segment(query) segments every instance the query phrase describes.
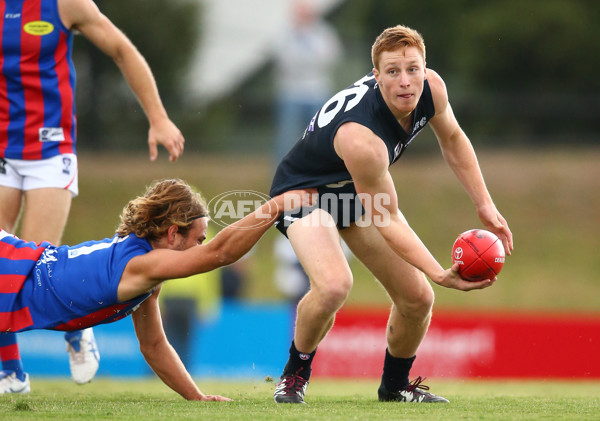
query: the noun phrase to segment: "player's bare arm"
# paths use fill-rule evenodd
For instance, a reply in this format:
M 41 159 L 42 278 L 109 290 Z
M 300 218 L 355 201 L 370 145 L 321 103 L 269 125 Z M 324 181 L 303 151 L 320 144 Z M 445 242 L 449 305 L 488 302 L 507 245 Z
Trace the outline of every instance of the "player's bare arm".
M 291 210 L 312 204 L 314 189 L 290 191 L 276 197 L 265 203 L 252 213 L 242 219 L 222 230 L 208 243 L 195 246 L 183 251 L 160 248 L 154 249 L 149 253 L 135 257 L 129 261 L 123 273 L 118 289 L 118 296 L 120 301 L 128 300 L 147 292 L 165 280 L 183 278 L 196 274 L 208 272 L 217 268 L 231 264 L 248 252 L 284 210 Z
M 491 285 L 491 281 L 473 282 L 468 282 L 460 278 L 456 268 L 444 270 L 428 250 L 411 228 L 400 216 L 398 212 L 398 202 L 393 180 L 388 170 L 389 160 L 387 149 L 382 140 L 369 129 L 356 123 L 346 123 L 340 127 L 334 140 L 334 145 L 337 152 L 344 161 L 347 168 L 352 176 L 358 193 L 370 195 L 373 199 L 369 201 L 363 201 L 367 215 L 376 225 L 379 231 L 391 248 L 402 258 L 425 273 L 431 280 L 443 286 L 464 290 L 483 288 Z M 376 201 L 376 195 L 385 195 L 386 201 Z
M 170 120 L 160 98 L 157 86 L 151 71 L 146 61 L 129 39 L 107 17 L 103 15 L 92 0 L 58 0 L 60 17 L 66 27 L 80 32 L 98 48 L 113 59 L 123 74 L 128 84 L 138 99 L 149 121 L 150 125 L 148 140 L 151 161 L 157 158 L 157 144 L 162 144 L 170 154 L 170 160 L 174 161 L 183 153 L 184 139 L 180 131 Z
M 439 142 L 444 158 L 466 190 L 475 205 L 479 217 L 485 227 L 502 239 L 506 253 L 510 255 L 513 245 L 512 234 L 506 221 L 496 208 L 485 184 L 475 152 L 469 139 L 460 126 L 452 110 L 445 85 L 441 77 L 433 70 L 427 69 L 428 79 L 434 101 L 436 112 L 435 116 L 429 122 Z
M 145 359 L 152 369 L 164 383 L 187 400 L 210 400 L 227 401 L 231 399 L 220 396 L 209 396 L 201 392 L 186 369 L 176 352 L 167 340 L 162 324 L 158 300 L 160 285 L 152 296 L 141 305 L 132 315 L 135 331 L 140 345 L 140 349 Z

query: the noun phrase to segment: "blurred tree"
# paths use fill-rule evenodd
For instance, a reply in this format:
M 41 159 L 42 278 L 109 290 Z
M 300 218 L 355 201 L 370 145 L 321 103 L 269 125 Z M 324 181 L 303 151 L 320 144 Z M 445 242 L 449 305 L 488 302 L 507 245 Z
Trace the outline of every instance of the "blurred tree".
M 576 0 L 567 2 L 560 0 L 537 0 L 525 2 L 517 0 L 479 2 L 467 11 L 464 22 L 451 47 L 458 58 L 456 68 L 461 87 L 470 84 L 468 96 L 473 97 L 475 91 L 480 99 L 479 113 L 472 115 L 482 129 L 492 133 L 506 133 L 519 143 L 596 142 L 600 126 L 597 111 L 600 107 L 600 83 L 596 75 L 600 62 L 600 38 L 596 25 L 600 15 L 600 4 L 594 1 Z
M 518 0 L 504 0 L 493 2 L 480 2 L 467 13 L 464 27 L 453 48 L 461 58 L 461 72 L 466 71 L 473 75 L 485 75 L 486 79 L 477 77 L 474 81 L 477 87 L 501 91 L 507 90 L 563 91 L 567 86 L 571 93 L 588 93 L 592 82 L 597 90 L 600 84 L 597 78 L 598 65 L 600 61 L 600 37 L 596 26 L 600 15 L 600 3 L 589 1 L 537 0 L 525 2 Z
M 467 132 L 478 139 L 496 143 L 564 142 L 566 138 L 572 143 L 596 142 L 600 126 L 597 111 L 600 107 L 600 82 L 596 75 L 600 62 L 600 36 L 595 24 L 600 18 L 600 2 L 589 0 L 529 0 L 490 0 L 483 2 L 476 0 L 425 0 L 414 2 L 352 0 L 341 5 L 332 18 L 346 41 L 360 59 L 370 65 L 370 46 L 375 37 L 386 27 L 403 24 L 416 28 L 423 34 L 427 45 L 427 65 L 442 74 L 450 92 L 453 106 Z
M 125 2 L 105 1 L 96 1 L 101 11 L 111 19 L 131 40 L 148 62 L 153 72 L 164 104 L 172 119 L 178 124 L 176 116 L 183 105 L 182 97 L 186 92 L 180 81 L 184 80 L 192 54 L 196 47 L 200 35 L 198 2 L 179 0 L 129 0 Z M 114 62 L 82 37 L 75 37 L 74 60 L 79 75 L 76 95 L 78 118 L 78 136 L 81 141 L 79 145 L 88 149 L 97 148 L 145 148 L 148 125 L 142 110 Z
M 597 111 L 600 107 L 600 83 L 596 75 L 600 60 L 600 34 L 595 25 L 600 19 L 600 2 L 593 0 L 452 0 L 423 0 L 416 2 L 389 0 L 353 0 L 340 3 L 328 17 L 335 25 L 342 38 L 346 52 L 343 63 L 336 73 L 337 88 L 342 89 L 371 69 L 370 48 L 374 39 L 384 28 L 401 23 L 419 29 L 427 42 L 427 65 L 441 73 L 447 85 L 454 110 L 465 129 L 476 142 L 493 144 L 572 143 L 596 142 L 600 127 Z M 184 133 L 190 150 L 267 153 L 272 135 L 272 63 L 268 63 L 242 84 L 239 90 L 202 110 L 187 102 L 184 110 L 185 88 L 181 84 L 200 35 L 198 1 L 174 0 L 131 0 L 126 2 L 98 1 L 100 7 L 132 40 L 144 55 L 152 68 L 167 109 Z M 75 62 L 79 71 L 78 104 L 80 144 L 101 147 L 145 147 L 146 120 L 113 62 L 78 37 Z

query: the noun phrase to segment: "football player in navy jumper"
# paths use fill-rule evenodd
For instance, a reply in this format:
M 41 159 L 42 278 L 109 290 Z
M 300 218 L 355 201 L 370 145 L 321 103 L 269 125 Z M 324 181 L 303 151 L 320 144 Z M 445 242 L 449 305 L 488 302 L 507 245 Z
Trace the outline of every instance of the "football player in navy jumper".
M 311 373 L 311 364 L 319 344 L 333 325 L 336 312 L 342 307 L 352 287 L 353 277 L 340 244 L 340 236 L 383 286 L 391 298 L 392 306 L 386 333 L 387 343 L 381 384 L 378 393 L 379 401 L 448 402 L 443 398 L 428 392 L 420 377 L 410 382 L 409 372 L 430 323 L 435 292 L 426 278 L 442 286 L 462 290 L 482 289 L 491 286 L 496 279 L 471 282 L 460 279 L 456 265 L 446 270 L 439 264 L 409 225 L 398 208 L 398 200 L 393 180 L 388 169 L 402 154 L 418 133 L 429 123 L 438 140 L 443 156 L 469 195 L 484 226 L 499 236 L 508 255 L 513 248 L 512 235 L 507 223 L 496 207 L 487 189 L 472 145 L 453 114 L 444 82 L 436 72 L 426 67 L 425 46 L 422 36 L 413 29 L 400 25 L 382 31 L 372 46 L 373 71 L 333 97 L 312 118 L 303 135 L 278 166 L 272 183 L 271 196 L 292 189 L 314 187 L 320 192 L 317 206 L 281 216 L 276 225 L 289 239 L 311 282 L 311 288 L 298 305 L 295 331 L 289 358 L 274 394 L 275 401 L 281 403 L 302 403 Z

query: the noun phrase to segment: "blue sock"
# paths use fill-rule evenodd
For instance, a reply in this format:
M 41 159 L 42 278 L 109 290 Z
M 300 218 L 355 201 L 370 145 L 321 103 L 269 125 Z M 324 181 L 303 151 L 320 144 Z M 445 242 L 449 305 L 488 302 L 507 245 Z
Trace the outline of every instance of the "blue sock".
M 16 334 L 12 332 L 0 333 L 0 359 L 2 363 L 2 369 L 7 372 L 15 372 L 17 378 L 23 382 L 25 379 L 25 374 L 18 346 Z
M 82 331 L 80 330 L 76 330 L 78 331 L 71 331 L 65 332 L 64 336 L 66 341 L 71 345 L 76 352 L 80 352 L 80 343 L 82 335 Z

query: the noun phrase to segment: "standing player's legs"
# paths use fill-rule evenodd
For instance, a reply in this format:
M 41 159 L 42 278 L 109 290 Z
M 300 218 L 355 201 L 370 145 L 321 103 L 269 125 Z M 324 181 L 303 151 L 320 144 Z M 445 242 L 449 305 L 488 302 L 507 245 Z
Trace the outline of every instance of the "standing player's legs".
M 392 308 L 386 334 L 390 353 L 397 357 L 412 358 L 425 335 L 429 325 L 434 298 L 433 290 L 422 272 L 406 262 L 392 250 L 374 225 L 363 227 L 353 226 L 341 231 L 342 237 L 356 256 L 369 270 L 385 288 L 392 300 Z
M 71 190 L 64 188 L 38 188 L 27 190 L 25 194 L 23 220 L 21 237 L 35 242 L 46 241 L 56 245 L 60 244 L 69 213 L 73 195 L 77 194 L 77 184 Z M 79 384 L 89 383 L 94 377 L 99 367 L 99 356 L 92 328 L 65 333 L 72 379 Z
M 336 313 L 345 301 L 351 289 L 353 280 L 349 266 L 340 244 L 340 238 L 332 216 L 319 208 L 307 216 L 294 222 L 287 230 L 287 234 L 299 260 L 310 279 L 311 289 L 300 301 L 297 308 L 296 324 L 294 338 L 290 351 L 290 356 L 274 395 L 275 401 L 279 403 L 304 403 L 303 397 L 311 372 L 311 364 L 318 345 L 332 327 Z
M 72 199 L 72 195 L 70 191 L 64 189 L 54 188 L 40 188 L 26 191 L 24 195 L 24 208 L 20 238 L 37 243 L 47 241 L 54 245 L 60 244 L 69 213 Z
M 0 185 L 0 228 L 14 235 L 15 226 L 21 206 L 22 196 L 22 191 L 16 188 Z
M 288 236 L 298 258 L 309 278 L 311 286 L 309 291 L 298 304 L 294 341 L 299 351 L 307 353 L 313 352 L 333 325 L 335 314 L 343 305 L 352 287 L 353 279 L 347 260 L 342 250 L 338 231 L 330 215 L 322 210 L 318 209 L 302 220 L 295 222 L 288 230 Z
M 12 193 L 12 206 L 7 214 L 12 218 L 7 221 L 13 231 L 21 205 L 21 193 L 24 197 L 23 204 L 20 238 L 38 243 L 47 241 L 55 245 L 60 244 L 71 206 L 72 198 L 78 194 L 77 171 L 77 157 L 71 153 L 37 161 L 6 160 L 6 173 L 0 176 L 0 183 L 19 189 L 19 199 Z M 72 376 L 75 382 L 81 384 L 92 380 L 99 366 L 99 357 L 92 328 L 81 331 L 69 332 L 65 334 Z M 19 206 L 15 212 L 14 206 L 17 202 Z M 14 340 L 16 347 L 16 336 Z
M 409 385 L 409 373 L 416 355 L 417 350 L 424 338 L 429 326 L 434 299 L 433 289 L 422 272 L 399 257 L 388 245 L 375 226 L 371 225 L 359 227 L 355 225 L 341 231 L 342 237 L 354 254 L 371 272 L 385 288 L 392 301 L 392 307 L 387 326 L 386 336 L 388 347 L 385 355 L 383 372 L 379 395 L 380 400 L 411 400 L 429 402 L 447 402 L 445 399 L 422 391 L 421 389 L 415 390 Z M 405 390 L 411 393 L 406 395 Z
M 24 370 L 15 333 L 9 332 L 5 333 L 0 333 L 0 359 L 2 363 L 2 371 L 0 371 L 0 394 L 11 393 L 25 393 L 29 392 L 29 384 L 28 377 Z M 10 233 L 14 232 L 16 222 L 18 217 L 22 199 L 22 192 L 17 188 L 4 186 L 0 186 L 0 228 Z M 2 167 L 4 171 L 0 176 L 0 180 L 6 176 L 6 163 Z

